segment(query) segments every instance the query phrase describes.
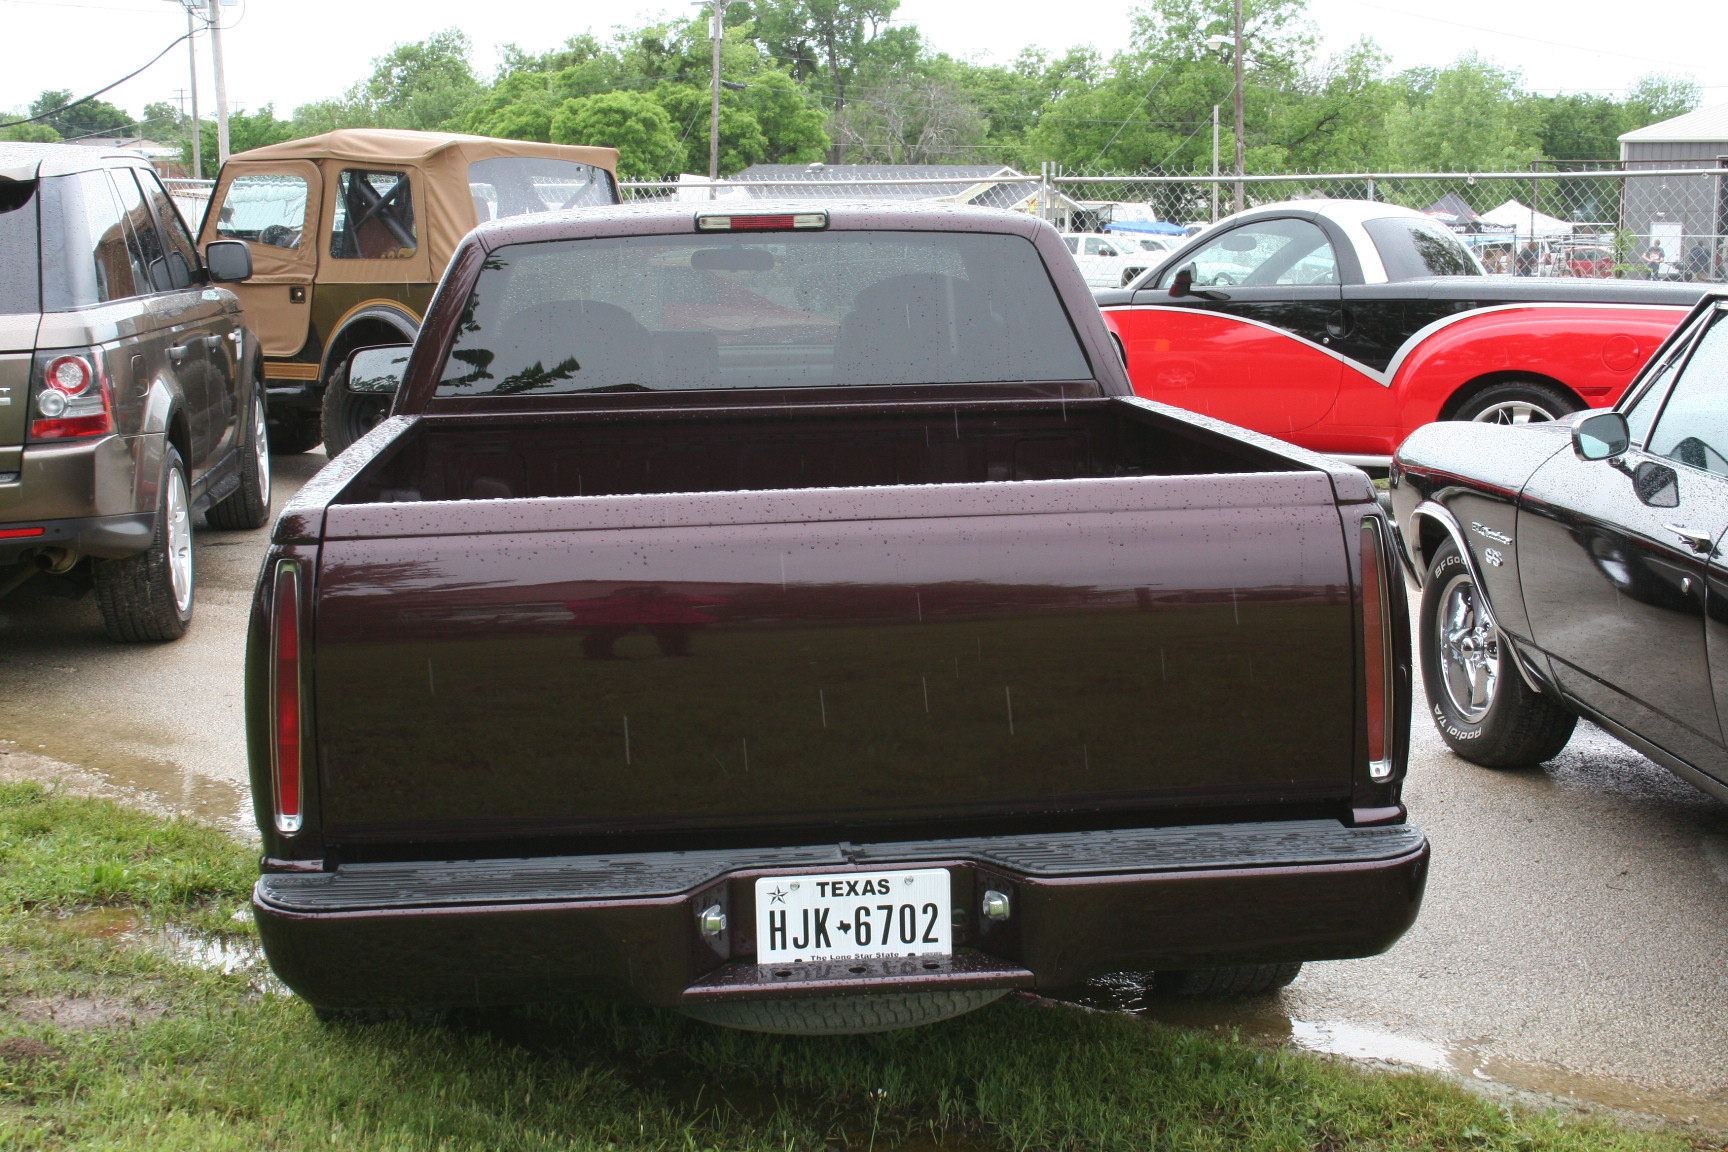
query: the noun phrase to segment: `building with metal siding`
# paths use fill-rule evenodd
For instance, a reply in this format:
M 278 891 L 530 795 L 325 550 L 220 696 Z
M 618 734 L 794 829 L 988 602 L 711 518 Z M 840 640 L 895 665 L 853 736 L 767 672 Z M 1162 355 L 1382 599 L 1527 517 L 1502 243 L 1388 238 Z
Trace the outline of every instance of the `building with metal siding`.
M 1627 177 L 1622 194 L 1621 227 L 1635 235 L 1643 248 L 1661 246 L 1674 275 L 1693 276 L 1700 261 L 1697 250 L 1703 249 L 1709 278 L 1720 279 L 1728 259 L 1728 178 L 1705 171 L 1696 176 Z M 1620 135 L 1621 165 L 1626 171 L 1717 169 L 1728 168 L 1728 103 L 1698 110 Z

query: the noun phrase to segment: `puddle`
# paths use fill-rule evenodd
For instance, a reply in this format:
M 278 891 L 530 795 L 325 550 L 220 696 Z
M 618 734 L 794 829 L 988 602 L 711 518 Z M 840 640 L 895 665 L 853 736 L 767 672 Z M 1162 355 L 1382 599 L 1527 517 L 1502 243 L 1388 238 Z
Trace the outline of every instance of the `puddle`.
M 57 927 L 90 938 L 146 949 L 182 964 L 224 974 L 248 974 L 255 990 L 261 993 L 289 994 L 271 972 L 258 941 L 248 937 L 227 935 L 168 922 L 154 922 L 146 915 L 134 909 L 99 907 L 68 913 L 45 914 Z
M 32 747 L 16 741 L 0 739 L 0 779 L 17 778 L 60 784 L 75 794 L 99 796 L 167 816 L 183 815 L 202 820 L 253 841 L 257 839 L 248 789 L 229 781 L 191 773 L 173 764 L 127 754 L 112 747 L 79 744 Z M 0 708 L 0 728 L 6 728 L 7 714 Z
M 1306 1021 L 1290 1016 L 1277 996 L 1230 1002 L 1148 995 L 1136 981 L 1105 977 L 1083 987 L 1053 994 L 1052 1000 L 1101 1011 L 1119 1012 L 1177 1027 L 1226 1033 L 1365 1063 L 1417 1068 L 1440 1073 L 1477 1089 L 1503 1095 L 1534 1094 L 1538 1099 L 1524 1101 L 1538 1107 L 1603 1108 L 1728 1131 L 1728 1102 L 1641 1089 L 1637 1085 L 1489 1057 L 1467 1044 L 1438 1042 L 1336 1021 Z

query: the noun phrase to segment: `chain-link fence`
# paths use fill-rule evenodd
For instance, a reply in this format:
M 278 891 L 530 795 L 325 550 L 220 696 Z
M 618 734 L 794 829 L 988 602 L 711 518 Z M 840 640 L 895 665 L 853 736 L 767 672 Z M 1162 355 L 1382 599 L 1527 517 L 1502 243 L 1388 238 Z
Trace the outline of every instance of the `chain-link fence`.
M 1041 216 L 1065 231 L 1106 231 L 1113 224 L 1162 221 L 1195 230 L 1237 209 L 1284 200 L 1320 198 L 1372 199 L 1425 211 L 1450 226 L 1491 271 L 1544 275 L 1728 281 L 1728 170 L 1711 161 L 1647 170 L 1505 172 L 1465 174 L 1379 173 L 1317 173 L 1235 177 L 1191 174 L 1112 174 L 1064 171 L 1048 165 L 1036 176 L 998 167 L 940 167 L 914 178 L 904 168 L 774 166 L 710 184 L 702 178 L 623 184 L 626 198 L 733 202 L 760 199 L 825 200 L 888 199 L 969 203 L 1022 210 Z

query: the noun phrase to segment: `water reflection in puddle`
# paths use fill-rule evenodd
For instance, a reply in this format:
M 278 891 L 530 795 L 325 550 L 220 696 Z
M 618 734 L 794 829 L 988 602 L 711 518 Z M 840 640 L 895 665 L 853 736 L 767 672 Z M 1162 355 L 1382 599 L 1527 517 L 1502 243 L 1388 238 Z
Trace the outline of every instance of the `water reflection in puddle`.
M 1291 1017 L 1277 995 L 1233 1002 L 1151 995 L 1135 980 L 1105 977 L 1079 988 L 1052 994 L 1051 999 L 1096 1010 L 1119 1012 L 1173 1026 L 1226 1033 L 1367 1063 L 1389 1064 L 1438 1072 L 1453 1078 L 1541 1095 L 1561 1106 L 1597 1106 L 1654 1116 L 1672 1122 L 1728 1130 L 1728 1102 L 1646 1090 L 1621 1082 L 1578 1075 L 1564 1070 L 1497 1059 L 1465 1044 L 1450 1044 L 1400 1035 L 1337 1021 L 1305 1021 Z
M 142 947 L 181 964 L 224 974 L 246 974 L 257 991 L 287 995 L 287 990 L 272 974 L 258 942 L 250 937 L 195 928 L 166 921 L 154 921 L 136 909 L 101 907 L 48 915 L 57 927 L 89 938 Z M 235 916 L 249 915 L 249 910 L 243 909 Z

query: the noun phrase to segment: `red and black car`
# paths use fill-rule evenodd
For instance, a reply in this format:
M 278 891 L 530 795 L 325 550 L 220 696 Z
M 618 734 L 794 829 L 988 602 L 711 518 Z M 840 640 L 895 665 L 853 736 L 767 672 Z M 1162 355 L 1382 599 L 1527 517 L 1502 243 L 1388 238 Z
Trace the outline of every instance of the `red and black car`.
M 1414 429 L 1437 419 L 1523 424 L 1615 402 L 1643 364 L 1699 298 L 1701 286 L 1562 277 L 1489 276 L 1455 235 L 1418 211 L 1373 201 L 1317 200 L 1268 205 L 1229 218 L 1192 241 L 1128 288 L 1095 293 L 1123 349 L 1136 394 L 1194 410 L 1366 466 L 1385 466 L 1394 448 Z

